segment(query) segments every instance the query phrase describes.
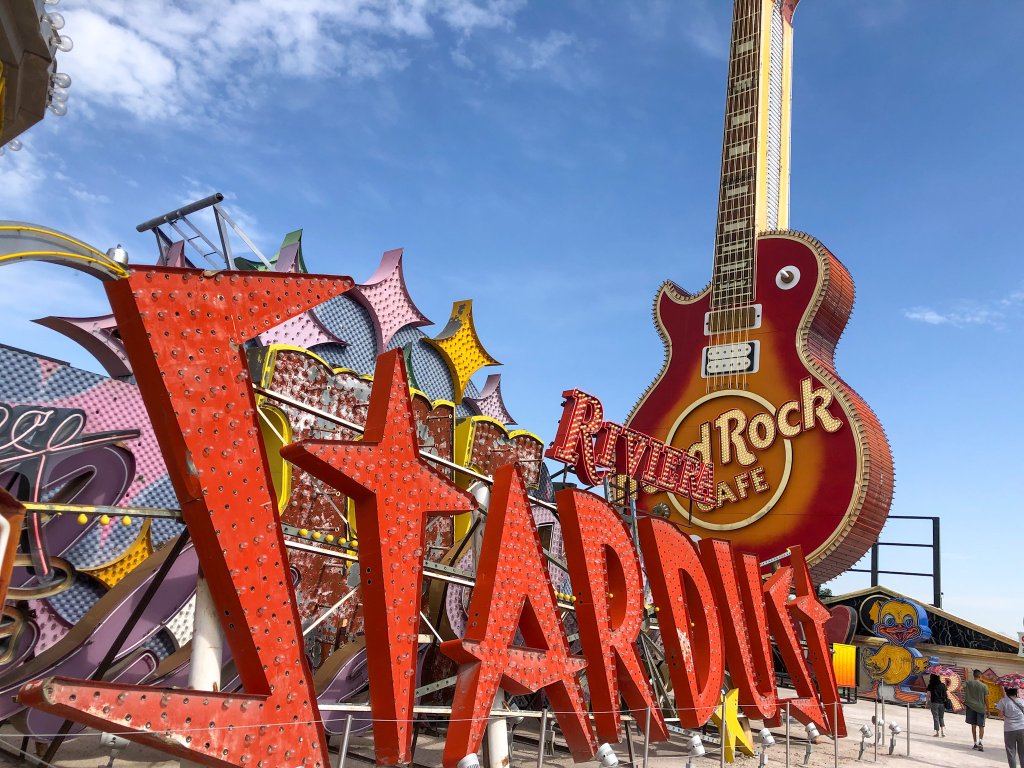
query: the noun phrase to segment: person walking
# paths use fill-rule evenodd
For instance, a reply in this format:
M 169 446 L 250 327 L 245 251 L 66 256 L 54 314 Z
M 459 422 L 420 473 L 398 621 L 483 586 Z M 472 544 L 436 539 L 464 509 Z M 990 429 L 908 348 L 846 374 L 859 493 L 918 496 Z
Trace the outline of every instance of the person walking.
M 935 730 L 934 737 L 946 736 L 944 728 L 944 717 L 946 705 L 946 701 L 948 698 L 948 689 L 937 674 L 931 674 L 929 680 L 927 687 L 927 691 L 929 695 L 930 707 L 933 719 L 933 726 Z
M 1005 696 L 995 705 L 1004 718 L 1004 741 L 1009 768 L 1018 768 L 1018 760 L 1022 761 L 1020 767 L 1024 768 L 1024 704 L 1018 696 L 1018 688 L 1004 688 Z
M 986 716 L 988 709 L 988 687 L 981 680 L 981 671 L 976 668 L 973 672 L 973 679 L 966 682 L 965 687 L 966 723 L 971 726 L 973 749 L 984 752 L 983 743 Z

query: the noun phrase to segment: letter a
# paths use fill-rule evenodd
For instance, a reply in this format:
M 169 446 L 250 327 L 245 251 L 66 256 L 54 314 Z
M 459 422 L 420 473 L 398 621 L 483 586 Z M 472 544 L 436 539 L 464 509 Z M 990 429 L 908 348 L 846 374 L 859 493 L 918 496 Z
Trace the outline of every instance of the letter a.
M 644 591 L 639 560 L 628 531 L 614 508 L 598 495 L 584 491 L 565 489 L 556 495 L 567 560 L 577 601 L 576 614 L 584 654 L 588 662 L 588 680 L 597 733 L 600 739 L 612 743 L 620 741 L 620 690 L 637 722 L 644 723 L 647 709 L 651 712 L 651 741 L 663 741 L 669 739 L 662 714 L 652 694 L 649 681 L 636 646 L 643 618 Z
M 443 760 L 444 768 L 454 768 L 463 757 L 478 751 L 498 686 L 519 696 L 544 688 L 575 761 L 590 759 L 596 749 L 578 675 L 587 664 L 583 659 L 570 655 L 567 637 L 559 615 L 521 471 L 517 465 L 504 465 L 495 472 L 490 503 L 464 639 L 444 642 L 440 650 L 460 664 Z M 527 647 L 513 646 L 517 629 L 521 631 Z

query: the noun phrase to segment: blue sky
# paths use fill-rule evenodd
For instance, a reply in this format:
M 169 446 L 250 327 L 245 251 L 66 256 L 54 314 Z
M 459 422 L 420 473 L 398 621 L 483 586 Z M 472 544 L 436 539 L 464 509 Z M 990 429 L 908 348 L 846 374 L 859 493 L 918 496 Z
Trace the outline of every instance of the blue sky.
M 24 136 L 25 150 L 0 157 L 0 216 L 58 227 L 103 248 L 121 241 L 138 263 L 155 259 L 152 238 L 135 233 L 135 224 L 216 189 L 263 250 L 273 253 L 285 232 L 302 227 L 309 269 L 368 278 L 384 250 L 402 246 L 412 296 L 441 329 L 454 299 L 473 298 L 477 325 L 488 350 L 501 361 L 506 404 L 522 425 L 551 439 L 563 388 L 578 386 L 602 397 L 612 418 L 622 418 L 661 365 L 662 351 L 650 319 L 651 297 L 665 277 L 696 290 L 710 278 L 730 5 L 726 0 L 615 2 L 495 0 L 327 0 L 316 5 L 250 0 L 217 3 L 109 0 L 101 4 L 62 2 L 74 49 L 59 60 L 74 79 L 66 118 L 50 118 Z M 839 370 L 877 411 L 894 447 L 897 483 L 894 514 L 942 515 L 945 608 L 1008 634 L 1022 629 L 1020 469 L 1014 458 L 1020 440 L 1024 269 L 1021 251 L 1022 170 L 1019 34 L 1024 27 L 1024 4 L 943 0 L 805 0 L 796 14 L 792 226 L 818 236 L 851 269 L 858 289 L 857 306 L 838 353 Z M 74 344 L 27 321 L 35 316 L 102 314 L 106 305 L 99 285 L 77 274 L 39 265 L 0 269 L 0 341 L 97 368 Z M 882 567 L 919 571 L 928 565 L 927 552 L 888 550 Z M 883 539 L 923 541 L 925 526 L 892 522 Z M 929 581 L 894 577 L 891 586 L 927 600 Z M 867 576 L 851 574 L 830 585 L 836 591 L 867 586 Z

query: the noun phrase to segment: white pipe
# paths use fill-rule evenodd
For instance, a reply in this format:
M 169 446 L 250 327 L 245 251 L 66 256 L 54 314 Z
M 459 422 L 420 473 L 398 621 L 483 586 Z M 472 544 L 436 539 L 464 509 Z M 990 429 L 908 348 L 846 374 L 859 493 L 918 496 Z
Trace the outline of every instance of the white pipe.
M 201 572 L 197 580 L 194 624 L 188 684 L 191 690 L 219 691 L 221 686 L 221 674 L 224 640 L 223 632 L 207 581 Z M 198 764 L 188 761 L 180 761 L 181 768 L 200 768 Z
M 509 768 L 510 762 L 508 746 L 508 734 L 506 718 L 491 718 L 487 724 L 486 731 L 488 761 L 488 768 Z M 504 710 L 504 692 L 499 688 L 496 693 L 493 710 Z

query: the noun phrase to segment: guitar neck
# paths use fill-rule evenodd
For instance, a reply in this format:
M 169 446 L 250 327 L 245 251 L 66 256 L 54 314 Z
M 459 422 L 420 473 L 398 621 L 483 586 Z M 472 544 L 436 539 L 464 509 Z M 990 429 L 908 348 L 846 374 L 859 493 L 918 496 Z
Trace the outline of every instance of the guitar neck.
M 759 231 L 788 227 L 789 189 L 789 142 L 792 33 L 792 15 L 799 0 L 734 0 L 720 182 L 711 301 L 713 309 L 727 309 L 751 304 L 755 301 L 756 236 Z

